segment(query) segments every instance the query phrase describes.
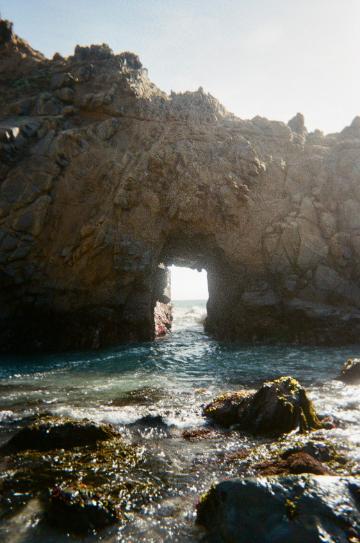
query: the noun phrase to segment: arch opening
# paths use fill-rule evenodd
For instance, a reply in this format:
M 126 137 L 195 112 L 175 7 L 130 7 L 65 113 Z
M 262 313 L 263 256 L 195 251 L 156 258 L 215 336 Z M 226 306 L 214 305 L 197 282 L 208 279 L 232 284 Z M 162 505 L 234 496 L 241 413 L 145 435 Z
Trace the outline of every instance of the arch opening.
M 189 327 L 193 319 L 193 324 L 205 324 L 205 320 L 210 293 L 208 278 L 212 271 L 216 260 L 214 240 L 199 234 L 186 234 L 179 232 L 168 237 L 159 257 L 160 263 L 158 267 L 157 278 L 155 286 L 154 307 L 154 318 L 155 336 L 165 335 L 171 329 L 177 330 L 183 327 L 186 320 Z M 183 319 L 187 312 L 187 319 Z

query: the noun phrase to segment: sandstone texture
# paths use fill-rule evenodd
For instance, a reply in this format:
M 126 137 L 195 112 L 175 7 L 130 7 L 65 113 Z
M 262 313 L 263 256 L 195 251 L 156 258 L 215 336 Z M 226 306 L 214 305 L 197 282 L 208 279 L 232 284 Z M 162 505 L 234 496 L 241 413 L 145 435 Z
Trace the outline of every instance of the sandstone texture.
M 258 117 L 246 121 L 236 117 L 204 90 L 167 95 L 152 84 L 138 57 L 132 53 L 114 54 L 107 45 L 77 46 L 73 55 L 65 59 L 57 53 L 50 61 L 14 34 L 10 24 L 0 20 L 0 349 L 4 351 L 91 348 L 132 340 L 150 340 L 170 327 L 168 265 L 174 264 L 207 269 L 209 285 L 207 331 L 220 339 L 250 341 L 283 341 L 334 344 L 358 342 L 360 322 L 360 116 L 339 134 L 308 133 L 303 116 L 298 114 L 287 124 Z

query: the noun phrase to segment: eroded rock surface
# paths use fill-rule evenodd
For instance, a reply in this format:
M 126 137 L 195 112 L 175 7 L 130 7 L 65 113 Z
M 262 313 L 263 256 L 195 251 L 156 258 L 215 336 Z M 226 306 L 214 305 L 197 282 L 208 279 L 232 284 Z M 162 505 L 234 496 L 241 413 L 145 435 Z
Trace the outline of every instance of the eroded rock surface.
M 240 429 L 256 435 L 278 435 L 290 432 L 297 429 L 302 432 L 321 428 L 321 424 L 311 400 L 307 397 L 305 389 L 292 377 L 287 376 L 265 382 L 256 393 L 250 394 L 242 391 L 224 394 L 216 398 L 204 408 L 204 415 L 220 425 L 227 427 L 235 425 Z
M 1 22 L 0 45 L 0 348 L 6 350 L 95 348 L 125 340 L 149 340 L 168 327 L 163 316 L 154 322 L 155 303 L 168 304 L 163 271 L 168 264 L 183 264 L 208 270 L 209 292 L 207 331 L 220 338 L 250 341 L 277 340 L 317 343 L 342 343 L 358 341 L 360 329 L 360 118 L 338 134 L 309 133 L 300 113 L 287 124 L 258 117 L 246 121 L 235 117 L 201 87 L 198 91 L 167 95 L 152 84 L 137 55 L 127 52 L 115 55 L 107 45 L 77 46 L 73 55 L 66 59 L 57 54 L 50 61 L 14 34 L 11 25 Z

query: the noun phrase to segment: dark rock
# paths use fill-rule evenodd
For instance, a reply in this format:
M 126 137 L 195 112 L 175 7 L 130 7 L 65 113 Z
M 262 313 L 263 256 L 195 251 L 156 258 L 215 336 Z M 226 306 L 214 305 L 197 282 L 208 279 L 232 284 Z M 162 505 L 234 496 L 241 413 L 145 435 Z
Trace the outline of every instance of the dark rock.
M 239 422 L 239 412 L 240 408 L 243 404 L 245 399 L 249 398 L 249 393 L 245 391 L 238 391 L 236 392 L 231 392 L 225 393 L 217 397 L 204 408 L 204 415 L 208 417 L 216 423 L 227 428 Z
M 161 415 L 147 415 L 145 416 L 140 418 L 130 425 L 132 426 L 148 428 L 153 428 L 168 432 L 169 428 L 167 424 Z
M 108 45 L 104 43 L 100 45 L 82 46 L 76 45 L 74 53 L 74 58 L 81 61 L 92 60 L 107 60 L 113 56 L 113 51 Z
M 302 432 L 321 428 L 321 423 L 318 418 L 312 403 L 308 398 L 304 388 L 294 379 L 290 377 L 282 377 L 272 381 L 265 382 L 255 394 L 249 395 L 242 392 L 226 394 L 217 398 L 204 408 L 204 415 L 216 422 L 227 427 L 234 424 L 240 429 L 256 435 L 278 435 L 298 429 Z
M 205 541 L 220 543 L 306 543 L 349 543 L 351 537 L 360 537 L 360 517 L 355 495 L 359 492 L 360 481 L 355 478 L 304 476 L 289 476 L 285 477 L 250 479 L 236 479 L 222 482 L 210 490 L 201 500 L 198 506 L 197 522 L 206 528 L 208 533 Z
M 32 498 L 39 499 L 47 512 L 47 521 L 65 531 L 86 532 L 93 529 L 98 529 L 118 518 L 125 521 L 121 513 L 139 508 L 153 499 L 158 493 L 162 482 L 149 471 L 144 470 L 144 462 L 143 451 L 136 446 L 125 442 L 120 435 L 115 433 L 110 439 L 93 441 L 90 448 L 86 439 L 85 445 L 74 448 L 53 449 L 45 452 L 37 450 L 9 451 L 15 453 L 2 457 L 2 475 L 0 479 L 0 502 L 1 514 L 5 511 L 17 512 Z M 54 489 L 51 496 L 48 489 Z
M 13 36 L 13 23 L 7 20 L 0 19 L 0 46 L 10 42 Z
M 118 58 L 120 58 L 125 66 L 129 68 L 138 70 L 142 68 L 142 64 L 139 58 L 139 56 L 131 52 L 125 51 L 118 55 Z
M 356 358 L 352 359 L 348 359 L 343 366 L 340 373 L 339 379 L 346 383 L 350 383 L 354 384 L 360 382 L 360 359 Z
M 104 500 L 100 496 L 85 489 L 68 487 L 62 488 L 55 486 L 52 490 L 50 495 L 48 508 L 46 516 L 48 522 L 63 531 L 81 534 L 86 534 L 104 528 L 118 520 L 118 516 L 115 508 L 111 501 Z
M 0 449 L 1 452 L 6 454 L 21 451 L 28 450 L 45 451 L 55 449 L 68 449 L 76 447 L 95 444 L 96 442 L 110 439 L 118 435 L 109 425 L 100 425 L 87 420 L 81 421 L 77 421 L 69 419 L 59 419 L 55 417 L 49 417 L 47 418 L 41 418 L 21 430 L 15 435 Z

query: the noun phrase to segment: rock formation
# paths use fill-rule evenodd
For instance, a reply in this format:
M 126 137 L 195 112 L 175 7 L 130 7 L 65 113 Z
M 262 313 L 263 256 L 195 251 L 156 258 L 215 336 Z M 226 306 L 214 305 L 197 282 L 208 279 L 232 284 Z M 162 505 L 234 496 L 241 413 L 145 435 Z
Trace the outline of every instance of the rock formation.
M 360 529 L 360 517 L 358 505 L 358 499 L 360 487 L 357 477 L 347 478 L 324 476 L 282 476 L 253 479 L 232 479 L 219 483 L 208 492 L 199 503 L 197 521 L 207 529 L 209 535 L 203 539 L 207 542 L 230 543 L 271 543 L 304 542 L 319 543 L 323 541 L 345 543 L 358 540 Z
M 154 308 L 157 303 L 168 305 L 166 265 L 178 264 L 207 269 L 209 284 L 207 330 L 218 338 L 250 341 L 277 340 L 317 343 L 358 342 L 360 325 L 360 117 L 338 134 L 323 135 L 320 131 L 309 133 L 300 113 L 288 125 L 258 117 L 245 121 L 230 114 L 216 99 L 203 91 L 165 94 L 152 83 L 137 56 L 128 52 L 115 55 L 107 45 L 77 46 L 73 55 L 66 59 L 57 53 L 50 61 L 15 35 L 9 22 L 0 21 L 0 344 L 1 350 L 38 349 L 94 348 L 124 340 L 149 340 L 155 335 Z M 166 307 L 160 305 L 158 331 L 171 319 Z
M 341 369 L 339 379 L 346 383 L 355 384 L 360 382 L 360 358 L 355 358 L 353 359 L 349 359 L 346 361 Z
M 227 427 L 235 425 L 240 429 L 256 435 L 279 435 L 296 430 L 304 432 L 321 428 L 322 426 L 314 407 L 305 390 L 296 379 L 289 376 L 284 376 L 272 381 L 265 381 L 257 392 L 253 394 L 242 391 L 226 393 L 216 398 L 204 408 L 204 415 L 219 425 Z

